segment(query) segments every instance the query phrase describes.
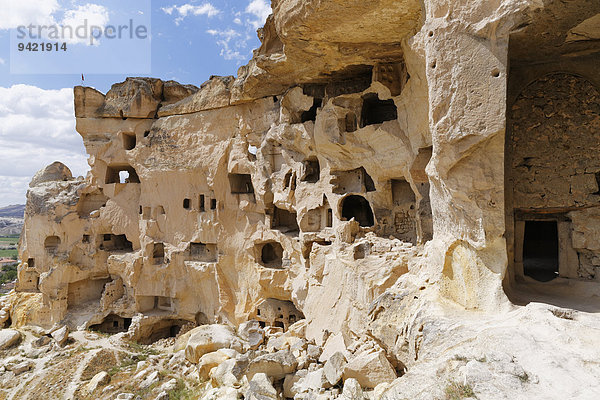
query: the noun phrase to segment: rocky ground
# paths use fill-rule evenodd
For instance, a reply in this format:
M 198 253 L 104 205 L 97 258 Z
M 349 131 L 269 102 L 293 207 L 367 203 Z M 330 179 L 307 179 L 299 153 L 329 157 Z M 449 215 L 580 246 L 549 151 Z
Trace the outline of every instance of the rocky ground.
M 283 333 L 280 328 L 264 327 L 257 321 L 250 321 L 235 329 L 226 325 L 187 326 L 174 338 L 162 339 L 149 346 L 140 345 L 128 339 L 126 333 L 111 335 L 86 331 L 69 332 L 66 328 L 45 331 L 39 328 L 5 329 L 0 331 L 0 399 L 292 399 L 340 399 L 349 400 L 436 399 L 440 400 L 479 399 L 597 399 L 600 395 L 600 348 L 597 344 L 600 336 L 600 317 L 594 314 L 537 303 L 521 307 L 514 306 L 493 315 L 464 310 L 438 298 L 435 292 L 416 287 L 409 291 L 407 282 L 402 288 L 397 287 L 379 298 L 372 306 L 373 321 L 371 333 L 363 338 L 341 333 L 326 335 L 318 341 L 305 339 L 306 320 L 300 320 Z

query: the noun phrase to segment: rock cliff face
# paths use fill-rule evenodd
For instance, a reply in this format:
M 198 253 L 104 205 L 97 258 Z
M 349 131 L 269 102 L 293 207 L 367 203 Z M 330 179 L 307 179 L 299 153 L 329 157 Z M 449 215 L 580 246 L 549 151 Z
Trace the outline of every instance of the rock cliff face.
M 251 319 L 283 331 L 306 318 L 305 338 L 319 345 L 339 333 L 347 346 L 353 339 L 369 337 L 399 371 L 453 345 L 439 331 L 445 324 L 440 306 L 501 314 L 535 299 L 592 312 L 599 308 L 587 301 L 598 294 L 600 169 L 592 152 L 599 147 L 600 121 L 598 61 L 600 57 L 596 25 L 600 3 L 582 1 L 378 1 L 273 0 L 273 14 L 259 33 L 262 45 L 237 77 L 213 77 L 199 88 L 150 78 L 130 78 L 103 94 L 88 87 L 75 87 L 76 125 L 88 152 L 91 171 L 85 179 L 73 178 L 66 167 L 56 163 L 36 175 L 29 190 L 17 289 L 40 302 L 13 308 L 12 324 L 57 325 L 125 333 L 139 341 L 174 336 L 185 323 L 238 325 Z M 371 350 L 357 359 L 368 362 L 385 356 Z M 390 389 L 410 391 L 406 383 L 400 383 Z M 475 341 L 474 328 L 461 335 Z

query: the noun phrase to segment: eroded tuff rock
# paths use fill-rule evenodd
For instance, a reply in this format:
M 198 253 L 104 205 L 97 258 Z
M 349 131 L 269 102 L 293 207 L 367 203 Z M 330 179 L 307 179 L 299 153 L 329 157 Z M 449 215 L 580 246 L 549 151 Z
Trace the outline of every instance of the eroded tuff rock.
M 229 335 L 216 347 L 191 358 L 213 385 L 206 397 L 271 396 L 274 391 L 307 399 L 321 388 L 346 398 L 372 398 L 432 398 L 469 384 L 480 398 L 503 398 L 488 376 L 500 376 L 507 393 L 537 393 L 530 385 L 538 381 L 552 388 L 546 394 L 573 395 L 550 379 L 562 373 L 577 380 L 554 359 L 535 356 L 539 365 L 525 359 L 530 353 L 576 354 L 582 366 L 587 363 L 584 349 L 596 348 L 599 323 L 594 316 L 579 316 L 589 333 L 580 348 L 576 332 L 565 327 L 574 320 L 571 309 L 598 312 L 600 253 L 600 167 L 592 153 L 599 148 L 600 123 L 597 22 L 600 5 L 585 0 L 562 1 L 377 1 L 273 0 L 273 14 L 258 34 L 263 44 L 236 77 L 213 77 L 199 88 L 148 78 L 129 78 L 104 94 L 90 88 L 75 87 L 76 123 L 89 155 L 90 172 L 85 179 L 74 178 L 57 164 L 37 174 L 29 190 L 17 291 L 3 306 L 15 326 L 91 328 L 149 343 L 180 334 L 176 349 L 195 346 L 194 333 L 184 334 L 196 325 L 227 324 Z M 528 320 L 541 322 L 570 346 L 540 345 L 527 329 L 541 335 Z M 261 369 L 248 393 L 243 372 L 260 362 L 278 373 L 266 380 Z M 582 375 L 590 389 L 574 393 L 581 398 L 598 389 L 596 368 Z M 244 325 L 234 341 L 233 330 L 250 319 L 258 322 Z M 554 305 L 518 307 L 536 300 Z M 494 325 L 487 334 L 478 335 L 486 324 Z

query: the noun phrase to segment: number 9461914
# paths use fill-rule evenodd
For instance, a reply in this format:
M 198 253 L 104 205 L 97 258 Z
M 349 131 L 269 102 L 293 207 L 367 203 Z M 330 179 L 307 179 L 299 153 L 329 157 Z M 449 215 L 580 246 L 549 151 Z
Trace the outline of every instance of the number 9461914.
M 67 51 L 67 43 L 61 43 L 55 42 L 57 43 L 43 42 L 39 43 L 35 42 L 31 42 L 27 43 L 18 43 L 18 51 L 40 52 L 63 51 Z

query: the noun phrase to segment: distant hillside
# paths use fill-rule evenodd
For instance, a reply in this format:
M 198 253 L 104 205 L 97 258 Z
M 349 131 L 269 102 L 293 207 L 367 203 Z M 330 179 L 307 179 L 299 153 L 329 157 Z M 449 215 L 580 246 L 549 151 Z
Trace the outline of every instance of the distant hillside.
M 0 217 L 13 218 L 18 218 L 23 219 L 24 215 L 25 205 L 8 205 L 10 206 L 0 207 Z
M 4 207 L 0 207 L 0 236 L 16 235 L 20 234 L 23 226 L 24 218 L 24 213 L 25 205 L 11 205 Z

